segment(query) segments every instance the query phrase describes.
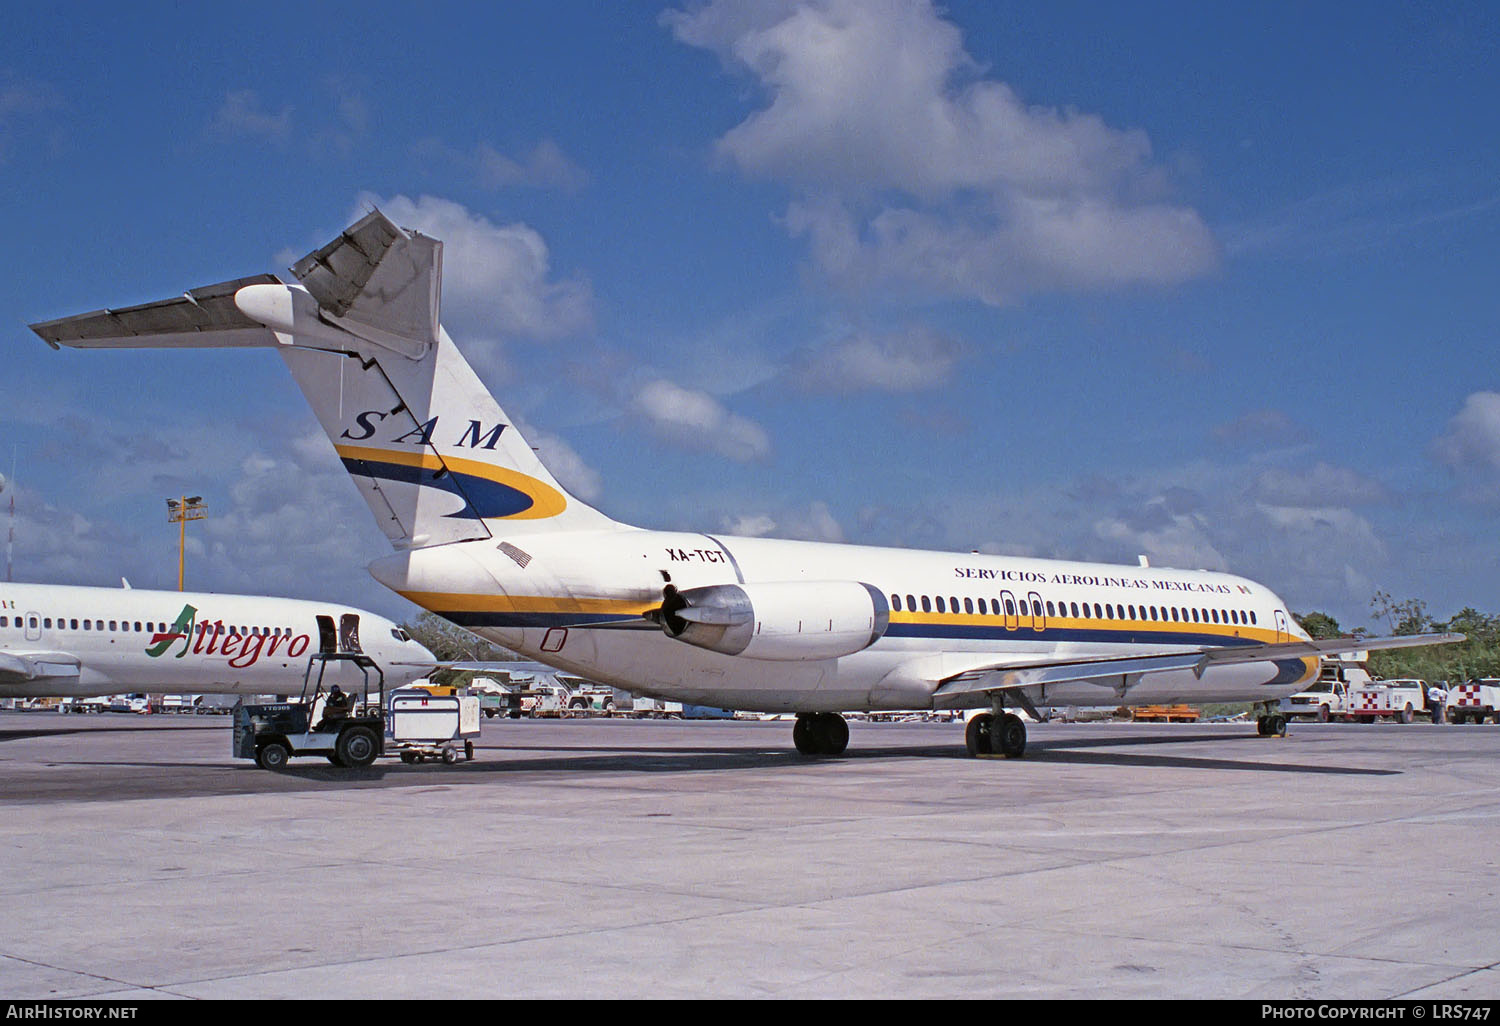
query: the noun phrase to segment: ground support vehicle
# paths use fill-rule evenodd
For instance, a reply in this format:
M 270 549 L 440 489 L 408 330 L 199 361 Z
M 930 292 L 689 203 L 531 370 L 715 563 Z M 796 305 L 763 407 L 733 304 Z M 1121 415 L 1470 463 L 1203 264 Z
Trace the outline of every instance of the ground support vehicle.
M 601 685 L 587 685 L 572 690 L 567 699 L 567 710 L 570 715 L 587 715 L 593 713 L 608 715 L 614 715 L 617 707 L 613 688 Z
M 320 755 L 339 767 L 354 768 L 369 766 L 384 750 L 384 673 L 369 656 L 352 652 L 321 652 L 310 656 L 300 701 L 258 705 L 236 705 L 233 711 L 232 754 L 241 758 L 253 758 L 262 769 L 282 770 L 291 756 Z M 335 718 L 322 715 L 327 705 L 324 677 L 329 662 L 349 662 L 359 668 L 364 678 L 362 713 Z M 371 671 L 374 671 L 378 703 L 369 702 Z M 313 673 L 315 664 L 319 668 L 315 679 Z
M 661 719 L 670 718 L 683 718 L 683 703 L 640 696 L 633 696 L 631 709 L 629 715 L 636 719 L 651 718 Z
M 104 712 L 109 708 L 110 700 L 108 696 L 97 696 L 93 697 L 81 698 L 68 697 L 63 699 L 57 706 L 57 711 L 62 714 L 77 713 Z
M 1156 705 L 1132 708 L 1132 720 L 1136 722 L 1197 722 L 1201 716 L 1200 709 L 1187 705 Z
M 1466 683 L 1453 685 L 1449 690 L 1448 701 L 1448 716 L 1454 724 L 1470 722 L 1477 724 L 1483 723 L 1488 716 L 1493 723 L 1500 724 L 1500 678 L 1473 679 Z
M 427 690 L 406 688 L 393 692 L 390 699 L 387 727 L 389 738 L 403 763 L 412 764 L 438 758 L 450 766 L 458 761 L 460 752 L 466 760 L 472 760 L 474 753 L 473 739 L 480 735 L 480 697 L 468 694 L 434 695 Z
M 1276 711 L 1289 718 L 1310 718 L 1320 722 L 1345 719 L 1348 713 L 1350 692 L 1348 684 L 1343 680 L 1326 677 L 1317 681 L 1307 690 L 1279 700 Z
M 1382 719 L 1393 719 L 1403 724 L 1412 722 L 1418 713 L 1427 710 L 1426 699 L 1428 687 L 1425 681 L 1409 679 L 1376 680 L 1351 692 L 1349 714 L 1352 719 L 1364 722 L 1376 722 Z

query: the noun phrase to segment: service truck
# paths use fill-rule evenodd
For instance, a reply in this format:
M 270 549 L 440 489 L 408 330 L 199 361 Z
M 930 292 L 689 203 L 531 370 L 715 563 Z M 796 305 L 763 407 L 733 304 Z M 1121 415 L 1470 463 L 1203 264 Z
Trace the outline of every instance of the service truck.
M 1350 708 L 1350 697 L 1353 690 L 1368 686 L 1373 682 L 1364 665 L 1333 659 L 1323 660 L 1318 680 L 1307 689 L 1282 699 L 1278 703 L 1278 712 L 1287 717 L 1306 717 L 1322 722 L 1347 719 Z
M 1351 690 L 1348 715 L 1355 720 L 1372 723 L 1382 719 L 1392 719 L 1403 724 L 1411 723 L 1418 713 L 1431 713 L 1427 705 L 1428 686 L 1425 681 L 1414 679 L 1373 680 L 1365 686 Z M 1433 713 L 1437 722 L 1441 722 L 1441 713 Z
M 1500 678 L 1479 678 L 1449 687 L 1448 714 L 1453 723 L 1460 724 L 1467 722 L 1482 724 L 1488 716 L 1493 723 L 1500 724 Z

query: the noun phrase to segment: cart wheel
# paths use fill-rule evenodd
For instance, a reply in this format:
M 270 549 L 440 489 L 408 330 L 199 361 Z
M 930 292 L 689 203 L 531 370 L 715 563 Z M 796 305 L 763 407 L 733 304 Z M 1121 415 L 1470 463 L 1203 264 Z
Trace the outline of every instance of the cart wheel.
M 372 764 L 379 752 L 379 743 L 374 733 L 363 726 L 346 729 L 339 737 L 335 749 L 340 762 L 346 766 L 353 768 L 361 768 Z
M 444 748 L 442 752 L 442 761 L 447 765 L 454 765 L 458 760 L 458 754 L 456 750 L 452 748 Z
M 413 754 L 413 762 L 418 764 L 425 763 L 425 757 L 422 753 L 418 752 Z
M 418 757 L 415 752 L 407 751 L 402 751 L 400 754 L 401 761 L 406 764 L 413 764 L 418 761 Z
M 278 771 L 285 769 L 290 753 L 288 747 L 281 742 L 273 741 L 260 746 L 256 753 L 256 762 L 262 768 L 267 770 Z
M 465 754 L 466 761 L 472 761 L 474 757 L 474 746 L 472 740 L 466 740 L 464 744 Z

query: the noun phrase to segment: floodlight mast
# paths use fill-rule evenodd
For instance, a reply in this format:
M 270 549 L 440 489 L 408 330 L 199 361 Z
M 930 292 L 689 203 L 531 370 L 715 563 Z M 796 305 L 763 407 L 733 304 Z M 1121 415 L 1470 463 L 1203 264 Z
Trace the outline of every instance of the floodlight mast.
M 206 518 L 206 505 L 201 496 L 166 499 L 168 510 L 168 522 L 179 524 L 179 555 L 178 588 L 179 592 L 184 591 L 185 565 L 185 523 L 190 520 L 200 520 Z

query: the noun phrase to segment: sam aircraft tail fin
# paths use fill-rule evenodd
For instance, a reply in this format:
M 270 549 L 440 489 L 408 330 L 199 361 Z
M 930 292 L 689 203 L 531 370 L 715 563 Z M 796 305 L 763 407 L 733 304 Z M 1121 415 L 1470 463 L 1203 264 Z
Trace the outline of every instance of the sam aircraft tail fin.
M 179 298 L 127 308 L 102 311 L 31 325 L 49 345 L 83 348 L 269 346 L 281 354 L 383 531 L 397 548 L 413 548 L 536 530 L 603 527 L 613 522 L 565 492 L 507 417 L 439 324 L 443 243 L 398 227 L 376 210 L 291 268 L 299 283 L 289 285 L 268 274 L 195 289 Z

